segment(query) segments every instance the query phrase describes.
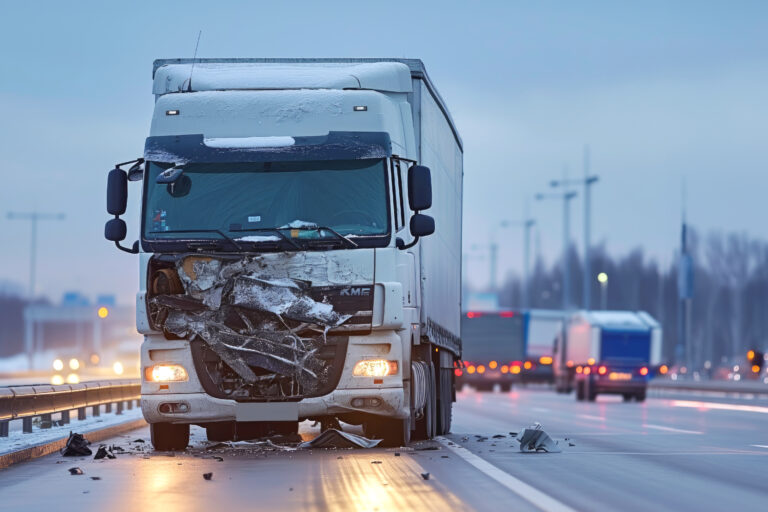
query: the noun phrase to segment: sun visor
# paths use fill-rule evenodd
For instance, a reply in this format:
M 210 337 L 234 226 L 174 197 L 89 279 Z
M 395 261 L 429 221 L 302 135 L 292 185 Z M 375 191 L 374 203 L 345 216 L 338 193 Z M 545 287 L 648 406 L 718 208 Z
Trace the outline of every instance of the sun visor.
M 349 160 L 386 158 L 392 155 L 391 142 L 387 132 L 350 132 L 332 131 L 324 136 L 216 138 L 206 138 L 201 134 L 158 136 L 147 137 L 145 145 L 144 159 L 148 161 L 181 164 L 192 162 L 208 163 L 223 162 L 233 163 L 241 162 L 294 161 Z

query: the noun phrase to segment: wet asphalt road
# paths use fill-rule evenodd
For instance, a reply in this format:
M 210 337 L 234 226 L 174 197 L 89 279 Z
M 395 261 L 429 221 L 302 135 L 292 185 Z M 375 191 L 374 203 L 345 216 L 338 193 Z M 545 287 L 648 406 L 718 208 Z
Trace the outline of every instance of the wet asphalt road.
M 160 510 L 164 512 L 210 510 L 604 510 L 764 510 L 768 505 L 768 408 L 763 401 L 705 400 L 698 397 L 650 398 L 645 404 L 624 403 L 611 397 L 600 397 L 596 403 L 577 403 L 572 396 L 561 396 L 545 390 L 522 390 L 506 394 L 462 392 L 455 410 L 453 433 L 441 440 L 415 444 L 408 449 L 332 450 L 280 452 L 245 446 L 207 451 L 203 430 L 193 429 L 192 448 L 183 454 L 155 453 L 147 443 L 132 443 L 136 438 L 150 439 L 147 427 L 111 441 L 137 453 L 122 454 L 115 460 L 95 460 L 49 456 L 0 471 L 0 494 L 3 510 Z M 509 434 L 537 420 L 564 448 L 560 454 L 522 454 Z M 71 477 L 66 469 L 78 465 L 86 474 Z M 304 422 L 301 433 L 308 439 L 317 433 Z M 202 479 L 205 472 L 213 472 L 211 481 Z M 429 472 L 428 481 L 420 475 Z

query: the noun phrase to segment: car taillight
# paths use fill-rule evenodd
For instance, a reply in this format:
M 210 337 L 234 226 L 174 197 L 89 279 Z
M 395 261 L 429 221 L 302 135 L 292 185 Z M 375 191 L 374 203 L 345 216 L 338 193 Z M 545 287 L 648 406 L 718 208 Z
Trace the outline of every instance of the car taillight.
M 583 367 L 579 365 L 579 366 L 576 367 L 576 373 L 581 374 L 583 371 Z
M 461 377 L 463 374 L 462 370 L 458 368 L 457 367 L 454 371 L 456 377 Z
M 644 376 L 648 375 L 648 373 L 649 371 L 647 367 L 641 367 L 639 371 L 640 375 Z
M 588 367 L 584 367 L 583 372 L 585 375 L 589 375 L 591 372 L 591 368 L 587 366 Z
M 607 367 L 605 366 L 600 366 L 598 369 L 598 373 L 601 375 L 605 375 L 607 372 Z

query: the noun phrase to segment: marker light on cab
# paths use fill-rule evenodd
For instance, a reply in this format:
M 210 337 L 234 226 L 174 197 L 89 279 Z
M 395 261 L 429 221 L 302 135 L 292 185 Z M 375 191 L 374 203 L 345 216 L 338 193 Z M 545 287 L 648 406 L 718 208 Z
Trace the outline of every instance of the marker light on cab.
M 353 375 L 363 377 L 382 377 L 396 374 L 398 370 L 398 365 L 397 361 L 390 361 L 382 359 L 369 359 L 357 362 L 353 370 Z
M 145 377 L 147 381 L 154 382 L 171 382 L 188 381 L 188 374 L 186 370 L 183 366 L 176 364 L 158 364 L 145 368 Z

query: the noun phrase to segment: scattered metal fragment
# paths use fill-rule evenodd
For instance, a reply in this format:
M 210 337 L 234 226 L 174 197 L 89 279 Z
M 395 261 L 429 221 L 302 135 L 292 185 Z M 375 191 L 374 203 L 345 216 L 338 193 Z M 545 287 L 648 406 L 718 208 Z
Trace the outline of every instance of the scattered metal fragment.
M 519 434 L 516 432 L 509 432 L 509 435 L 513 437 L 515 437 Z
M 374 460 L 370 463 L 375 464 L 380 464 L 383 462 L 379 460 Z
M 213 445 L 207 446 L 205 449 L 209 451 L 223 449 L 231 447 L 231 445 L 227 443 L 220 442 Z
M 136 443 L 145 443 L 145 440 L 141 439 L 142 438 L 138 438 L 131 442 Z
M 82 469 L 78 467 L 71 467 L 73 468 L 69 468 L 68 472 L 69 470 L 70 475 L 83 475 L 84 473 Z
M 428 472 L 423 472 L 425 473 L 421 473 L 421 477 L 425 480 L 429 480 L 430 476 L 430 473 Z
M 576 446 L 575 443 L 569 441 L 568 444 L 571 448 L 572 447 Z
M 91 476 L 90 479 L 93 480 L 101 480 L 101 477 L 97 476 Z
M 104 445 L 100 445 L 94 457 L 94 460 L 97 460 L 106 458 L 110 459 L 114 459 L 117 457 Z
M 559 453 L 561 450 L 557 442 L 550 437 L 542 428 L 541 423 L 535 423 L 533 426 L 523 429 L 516 437 L 520 444 L 520 452 L 538 452 Z
M 401 454 L 398 452 L 394 452 L 394 455 L 395 457 L 399 457 Z
M 379 444 L 382 440 L 374 440 L 353 434 L 334 429 L 329 429 L 322 433 L 311 441 L 301 443 L 298 447 L 303 449 L 308 448 L 373 448 Z
M 210 481 L 212 478 L 213 473 L 212 472 L 208 472 L 203 474 L 203 478 L 208 481 Z
M 442 455 L 441 458 L 451 458 L 447 455 Z
M 85 439 L 81 434 L 70 432 L 70 435 L 64 447 L 60 451 L 61 455 L 66 456 L 85 456 L 93 454 L 90 448 L 89 449 L 90 442 Z

